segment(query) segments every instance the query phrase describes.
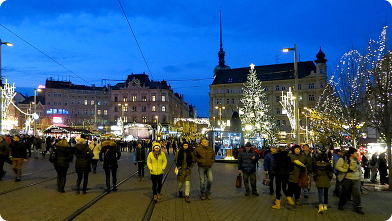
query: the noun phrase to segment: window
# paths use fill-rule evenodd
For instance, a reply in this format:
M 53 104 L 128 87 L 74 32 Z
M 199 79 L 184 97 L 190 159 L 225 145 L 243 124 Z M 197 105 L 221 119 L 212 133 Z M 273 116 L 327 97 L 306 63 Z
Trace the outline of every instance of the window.
M 58 101 L 58 105 L 61 105 L 61 101 Z
M 216 92 L 216 94 L 220 94 L 221 93 L 220 89 L 217 89 Z
M 71 100 L 71 104 L 74 104 L 76 102 L 73 100 Z
M 123 96 L 123 102 L 127 102 L 127 96 Z
M 79 101 L 78 99 L 77 104 L 80 105 L 81 103 L 80 99 Z
M 314 89 L 314 83 L 309 83 L 308 88 L 309 89 Z
M 84 105 L 88 105 L 88 100 L 84 100 Z
M 68 104 L 66 100 L 64 103 L 64 106 L 68 106 L 66 105 Z
M 132 112 L 136 112 L 137 111 L 137 107 L 136 106 L 132 106 Z
M 298 90 L 301 90 L 302 89 L 302 85 L 300 84 L 298 84 Z
M 101 109 L 98 109 L 97 112 L 98 115 L 101 115 L 102 113 Z
M 147 122 L 147 116 L 142 116 L 142 122 L 145 123 Z
M 49 91 L 47 94 L 47 95 L 49 98 L 51 94 L 50 93 Z
M 124 115 L 123 120 L 126 124 L 128 122 L 128 118 L 129 117 L 125 116 Z
M 123 105 L 123 111 L 126 112 L 128 111 L 128 106 L 127 105 Z
M 50 105 L 50 101 L 48 101 L 47 104 Z
M 57 96 L 57 92 L 53 92 L 53 95 L 54 97 Z
M 114 112 L 118 112 L 118 107 L 116 105 L 114 108 Z
M 156 105 L 152 106 L 152 111 L 155 112 L 156 110 L 156 106 L 154 106 Z
M 132 101 L 135 102 L 137 101 L 137 96 L 135 95 L 132 96 Z
M 166 106 L 162 106 L 161 110 L 162 112 L 166 112 Z
M 235 98 L 231 99 L 231 103 L 234 104 L 235 104 L 235 99 L 233 99 Z
M 315 100 L 315 96 L 313 95 L 309 95 L 309 101 L 314 101 Z
M 282 86 L 281 90 L 283 91 L 287 90 L 285 88 L 285 86 Z
M 280 126 L 281 124 L 280 125 L 280 120 L 277 120 L 276 122 L 276 126 Z
M 226 102 L 226 104 L 229 104 L 230 103 L 230 99 L 227 99 Z
M 147 101 L 147 96 L 143 95 L 142 97 L 142 101 Z
M 88 113 L 88 109 L 84 109 L 83 112 L 84 115 L 87 115 Z
M 322 83 L 324 82 L 320 83 L 320 88 L 324 88 L 324 83 Z
M 152 95 L 152 101 L 156 101 L 156 95 Z
M 264 86 L 264 91 L 268 91 L 268 86 Z
M 118 102 L 118 97 L 116 95 L 114 98 L 114 102 Z
M 95 113 L 94 109 L 91 109 L 90 111 L 90 115 L 95 115 Z
M 232 89 L 231 88 L 230 93 L 235 93 L 235 91 L 236 90 Z
M 280 96 L 276 96 L 276 102 L 280 102 Z
M 132 119 L 133 122 L 137 122 L 137 117 L 133 116 Z
M 221 99 L 217 99 L 216 102 L 216 104 L 221 104 Z
M 147 111 L 147 107 L 145 106 L 142 107 L 142 112 L 146 112 Z
M 165 102 L 166 100 L 166 96 L 164 95 L 162 95 L 162 101 Z
M 95 101 L 93 100 L 91 100 L 90 104 L 93 105 L 95 105 Z
M 233 82 L 233 78 L 228 78 L 228 81 L 226 82 L 231 83 Z
M 239 93 L 243 93 L 243 89 L 241 88 L 239 91 Z
M 104 115 L 108 115 L 108 110 L 106 108 L 104 111 Z
M 230 93 L 230 89 L 226 89 L 226 93 Z
M 281 114 L 281 109 L 280 108 L 276 108 L 276 114 Z
M 286 126 L 286 120 L 282 120 L 282 126 Z
M 276 91 L 279 91 L 280 90 L 280 86 L 278 85 L 276 85 Z

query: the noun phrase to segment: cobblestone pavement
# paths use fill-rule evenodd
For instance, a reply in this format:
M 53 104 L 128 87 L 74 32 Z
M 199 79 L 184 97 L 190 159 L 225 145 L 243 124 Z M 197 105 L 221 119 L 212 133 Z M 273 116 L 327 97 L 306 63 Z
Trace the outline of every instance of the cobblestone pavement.
M 388 220 L 392 214 L 392 192 L 376 190 L 379 186 L 365 182 L 365 190 L 362 196 L 362 204 L 365 215 L 360 215 L 354 212 L 350 201 L 343 211 L 337 209 L 338 198 L 332 196 L 332 192 L 330 189 L 330 203 L 328 207 L 328 211 L 323 214 L 317 214 L 317 197 L 316 188 L 312 187 L 308 199 L 300 199 L 303 205 L 292 210 L 285 207 L 285 200 L 282 200 L 282 210 L 271 209 L 275 196 L 269 195 L 268 187 L 261 185 L 264 173 L 260 163 L 257 173 L 257 186 L 260 196 L 244 196 L 244 189 L 235 188 L 235 179 L 238 174 L 237 165 L 228 163 L 214 163 L 213 168 L 214 179 L 212 189 L 212 200 L 199 200 L 199 178 L 196 165 L 192 170 L 191 193 L 191 203 L 186 203 L 184 199 L 178 198 L 177 181 L 174 173 L 173 158 L 172 154 L 168 156 L 169 163 L 167 176 L 162 191 L 163 199 L 155 204 L 151 202 L 152 192 L 149 171 L 145 168 L 146 176 L 145 181 L 138 181 L 137 176 L 133 175 L 137 169 L 131 160 L 133 153 L 124 152 L 119 162 L 118 179 L 119 184 L 118 191 L 104 194 L 105 182 L 104 172 L 101 165 L 96 174 L 90 174 L 89 178 L 88 193 L 76 195 L 75 190 L 76 176 L 73 163 L 69 168 L 65 193 L 56 193 L 56 173 L 51 163 L 46 159 L 38 159 L 30 158 L 24 166 L 22 182 L 14 182 L 11 170 L 9 165 L 4 165 L 7 173 L 0 185 L 0 214 L 2 218 L 9 221 L 62 220 L 154 220 L 167 220 L 174 221 L 190 220 L 201 221 L 210 220 L 214 221 L 227 220 L 299 220 L 303 221 L 310 220 L 364 220 L 381 221 Z

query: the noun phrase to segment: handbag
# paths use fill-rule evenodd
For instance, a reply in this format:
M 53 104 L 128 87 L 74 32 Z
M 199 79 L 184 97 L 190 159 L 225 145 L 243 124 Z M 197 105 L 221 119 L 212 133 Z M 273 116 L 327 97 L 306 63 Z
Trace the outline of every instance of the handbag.
M 307 173 L 307 171 L 302 173 L 301 172 L 301 176 L 300 174 L 298 185 L 303 188 L 304 188 L 308 187 L 310 182 L 310 178 Z
M 269 174 L 266 174 L 264 178 L 262 183 L 264 184 L 262 185 L 269 186 L 270 186 L 270 181 Z
M 54 150 L 50 151 L 49 160 L 51 163 L 55 163 L 56 159 L 56 152 L 57 151 Z
M 242 186 L 242 176 L 240 172 L 237 176 L 236 181 L 236 186 L 237 188 L 241 188 Z

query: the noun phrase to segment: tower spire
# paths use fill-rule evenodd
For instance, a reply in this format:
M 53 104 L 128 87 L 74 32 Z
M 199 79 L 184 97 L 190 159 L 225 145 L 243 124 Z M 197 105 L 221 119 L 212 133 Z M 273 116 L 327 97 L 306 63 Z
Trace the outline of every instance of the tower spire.
M 221 13 L 221 9 L 220 12 L 220 49 L 218 53 L 218 56 L 219 60 L 218 64 L 215 68 L 213 72 L 214 72 L 214 77 L 215 77 L 217 72 L 220 70 L 230 69 L 230 67 L 226 66 L 225 63 L 225 51 L 223 49 L 222 32 L 222 24 Z

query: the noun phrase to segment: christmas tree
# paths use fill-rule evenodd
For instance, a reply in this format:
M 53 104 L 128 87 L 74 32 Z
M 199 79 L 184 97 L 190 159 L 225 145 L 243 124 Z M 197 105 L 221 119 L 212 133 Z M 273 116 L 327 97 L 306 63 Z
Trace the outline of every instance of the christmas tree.
M 241 102 L 243 105 L 240 112 L 240 116 L 243 128 L 243 137 L 250 139 L 265 138 L 267 143 L 276 143 L 276 125 L 273 118 L 269 114 L 269 106 L 263 86 L 261 81 L 257 77 L 255 68 L 254 64 L 250 64 L 251 68 L 247 77 L 247 81 L 244 85 L 243 90 L 243 94 L 241 100 Z

